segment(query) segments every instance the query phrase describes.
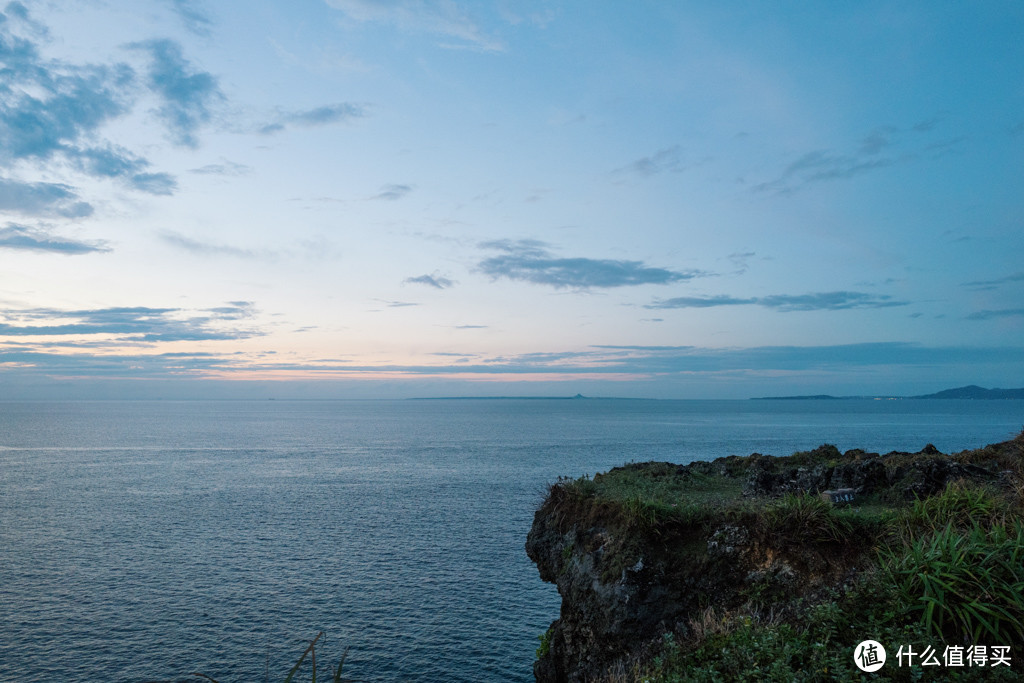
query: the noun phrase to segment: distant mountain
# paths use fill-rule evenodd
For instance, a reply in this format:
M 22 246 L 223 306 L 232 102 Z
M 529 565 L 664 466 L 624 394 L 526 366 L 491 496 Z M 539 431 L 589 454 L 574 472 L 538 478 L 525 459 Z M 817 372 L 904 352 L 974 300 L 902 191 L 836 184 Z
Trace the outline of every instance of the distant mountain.
M 967 386 L 945 390 L 931 394 L 911 397 L 923 399 L 979 399 L 983 400 L 1002 399 L 1024 399 L 1024 388 L 1014 389 L 987 389 L 973 384 Z
M 1016 389 L 988 389 L 974 385 L 945 390 L 933 394 L 901 397 L 897 396 L 850 396 L 810 395 L 759 397 L 751 400 L 826 400 L 859 399 L 891 400 L 896 399 L 946 399 L 989 400 L 1012 399 L 1024 399 L 1024 388 Z

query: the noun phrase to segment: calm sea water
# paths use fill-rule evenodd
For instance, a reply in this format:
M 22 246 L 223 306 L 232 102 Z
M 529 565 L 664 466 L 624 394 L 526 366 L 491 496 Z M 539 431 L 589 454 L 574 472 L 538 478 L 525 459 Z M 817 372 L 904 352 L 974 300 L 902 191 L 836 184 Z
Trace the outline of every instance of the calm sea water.
M 816 401 L 434 400 L 429 401 L 0 403 L 0 681 L 119 681 L 184 680 L 196 670 L 222 682 L 280 681 L 319 630 L 327 632 L 317 652 L 321 664 L 350 647 L 346 675 L 372 681 L 529 681 L 538 636 L 557 615 L 559 599 L 553 586 L 542 583 L 522 547 L 546 485 L 560 476 L 590 474 L 630 461 L 653 459 L 681 462 L 756 451 L 781 455 L 827 443 L 879 451 L 918 450 L 930 441 L 947 453 L 1012 438 L 1024 425 L 1023 401 Z

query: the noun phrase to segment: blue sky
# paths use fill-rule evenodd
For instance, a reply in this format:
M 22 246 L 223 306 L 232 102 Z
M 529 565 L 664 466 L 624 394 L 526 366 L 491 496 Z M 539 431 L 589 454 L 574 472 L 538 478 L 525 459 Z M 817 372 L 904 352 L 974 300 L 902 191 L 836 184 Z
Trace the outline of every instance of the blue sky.
M 450 395 L 573 395 L 705 399 L 794 394 L 916 394 L 969 383 L 1024 387 L 1024 11 L 1019 3 L 765 3 L 346 0 L 207 2 L 200 0 L 6 3 L 0 31 L 0 398 L 88 397 L 384 397 Z

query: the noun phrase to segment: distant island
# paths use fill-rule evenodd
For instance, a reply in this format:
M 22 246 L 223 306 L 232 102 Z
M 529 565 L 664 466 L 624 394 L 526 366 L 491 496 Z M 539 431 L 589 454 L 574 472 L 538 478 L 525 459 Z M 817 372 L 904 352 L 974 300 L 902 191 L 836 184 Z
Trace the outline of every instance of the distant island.
M 908 396 L 834 396 L 825 394 L 815 395 L 782 396 L 768 397 L 757 397 L 751 400 L 836 400 L 859 399 L 889 400 L 908 399 L 950 399 L 991 400 L 1024 399 L 1024 388 L 1012 389 L 988 389 L 975 385 L 970 385 L 962 387 L 949 389 L 926 395 Z

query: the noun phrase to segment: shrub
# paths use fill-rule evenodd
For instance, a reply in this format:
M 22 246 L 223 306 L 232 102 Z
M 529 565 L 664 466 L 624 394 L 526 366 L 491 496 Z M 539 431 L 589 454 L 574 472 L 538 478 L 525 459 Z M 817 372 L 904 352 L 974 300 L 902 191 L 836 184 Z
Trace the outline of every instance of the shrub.
M 849 517 L 837 515 L 832 503 L 824 501 L 821 497 L 810 494 L 796 494 L 788 493 L 764 510 L 762 517 L 762 532 L 774 545 L 802 545 L 809 542 L 840 541 L 851 536 L 852 524 Z
M 885 567 L 912 612 L 920 612 L 921 623 L 930 634 L 941 635 L 955 642 L 978 642 L 985 635 L 999 644 L 1024 641 L 1024 522 L 1015 519 L 1012 523 L 998 524 L 986 529 L 975 522 L 966 532 L 950 522 L 941 530 L 882 553 Z
M 544 633 L 537 636 L 540 644 L 536 650 L 536 656 L 538 660 L 545 656 L 550 652 L 550 647 L 553 634 L 553 630 L 550 626 Z

